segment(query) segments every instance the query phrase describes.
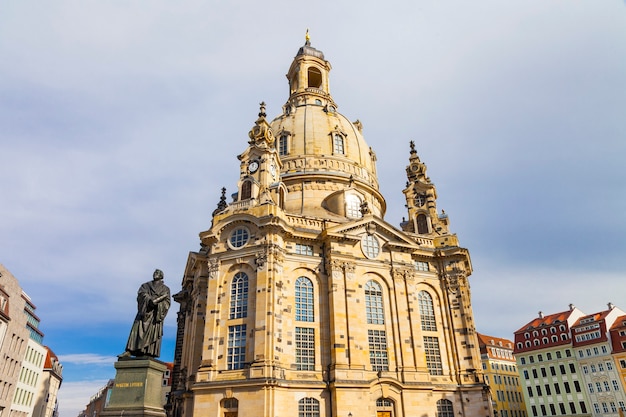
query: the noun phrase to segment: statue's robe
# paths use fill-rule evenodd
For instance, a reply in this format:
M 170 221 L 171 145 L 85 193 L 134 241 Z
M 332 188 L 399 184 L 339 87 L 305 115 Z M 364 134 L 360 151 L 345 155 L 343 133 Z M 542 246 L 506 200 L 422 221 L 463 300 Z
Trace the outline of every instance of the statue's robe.
M 171 303 L 170 296 L 170 289 L 161 281 L 152 281 L 142 284 L 138 291 L 137 299 L 138 311 L 131 329 L 126 348 L 126 351 L 135 356 L 142 356 L 159 357 L 163 332 L 163 322 Z

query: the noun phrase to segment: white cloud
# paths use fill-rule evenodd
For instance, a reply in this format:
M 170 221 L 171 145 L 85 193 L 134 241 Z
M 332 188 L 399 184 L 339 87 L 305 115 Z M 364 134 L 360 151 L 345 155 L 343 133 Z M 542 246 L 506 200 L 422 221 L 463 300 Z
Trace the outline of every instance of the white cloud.
M 80 381 L 63 381 L 63 382 L 58 394 L 59 412 L 60 417 L 76 417 L 83 410 L 89 402 L 91 397 L 107 384 L 108 380 L 84 380 Z
M 117 360 L 117 357 L 113 356 L 107 356 L 98 354 L 90 353 L 84 353 L 80 354 L 69 354 L 59 355 L 59 359 L 62 364 L 92 365 L 104 365 L 109 366 Z

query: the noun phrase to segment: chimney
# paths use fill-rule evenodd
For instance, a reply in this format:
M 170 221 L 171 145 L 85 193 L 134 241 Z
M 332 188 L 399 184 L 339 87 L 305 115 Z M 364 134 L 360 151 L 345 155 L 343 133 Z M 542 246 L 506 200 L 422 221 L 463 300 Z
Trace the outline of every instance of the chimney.
M 543 319 L 544 317 L 543 312 L 541 311 L 538 312 L 539 318 Z
M 569 310 L 572 311 L 575 307 L 575 305 L 571 303 L 569 305 Z
M 611 310 L 615 308 L 615 305 L 611 302 L 609 302 L 608 305 L 608 309 Z

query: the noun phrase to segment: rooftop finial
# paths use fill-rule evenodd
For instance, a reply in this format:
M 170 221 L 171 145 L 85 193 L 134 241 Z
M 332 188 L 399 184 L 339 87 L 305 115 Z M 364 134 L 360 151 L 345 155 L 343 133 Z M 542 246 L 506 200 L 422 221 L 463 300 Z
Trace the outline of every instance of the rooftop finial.
M 266 111 L 265 113 L 266 105 L 264 101 L 260 103 L 260 111 L 258 115 L 260 117 L 266 117 Z
M 306 45 L 310 45 L 310 40 L 309 29 L 307 28 L 305 36 L 305 43 Z
M 411 151 L 410 152 L 411 154 L 415 154 L 416 152 L 415 147 L 415 143 L 412 139 L 410 142 L 410 147 Z

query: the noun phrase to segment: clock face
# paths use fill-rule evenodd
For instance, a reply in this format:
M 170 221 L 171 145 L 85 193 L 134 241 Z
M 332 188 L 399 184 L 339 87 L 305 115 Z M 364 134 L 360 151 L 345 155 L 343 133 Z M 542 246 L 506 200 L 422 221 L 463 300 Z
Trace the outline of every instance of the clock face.
M 256 161 L 251 161 L 248 166 L 249 172 L 252 173 L 256 172 L 257 171 L 259 167 L 259 163 Z

